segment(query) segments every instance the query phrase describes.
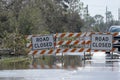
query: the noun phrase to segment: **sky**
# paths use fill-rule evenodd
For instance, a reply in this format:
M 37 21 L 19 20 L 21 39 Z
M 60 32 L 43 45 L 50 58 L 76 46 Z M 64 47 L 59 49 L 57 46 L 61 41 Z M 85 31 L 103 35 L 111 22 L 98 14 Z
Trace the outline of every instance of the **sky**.
M 111 11 L 113 16 L 115 20 L 118 20 L 118 8 L 120 8 L 120 0 L 82 0 L 80 1 L 84 3 L 84 7 L 86 5 L 88 5 L 89 12 L 91 16 L 93 16 L 97 14 L 102 14 L 100 15 L 104 16 L 105 19 L 106 5 L 108 9 L 108 11 Z

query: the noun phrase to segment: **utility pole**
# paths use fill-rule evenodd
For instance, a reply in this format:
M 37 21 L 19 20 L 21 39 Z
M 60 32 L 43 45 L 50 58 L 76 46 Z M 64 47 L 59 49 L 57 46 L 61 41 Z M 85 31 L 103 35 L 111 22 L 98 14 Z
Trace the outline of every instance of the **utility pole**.
M 107 9 L 108 9 L 106 5 L 106 25 L 108 20 L 107 17 Z
M 120 22 L 120 8 L 118 8 L 118 21 Z M 120 24 L 120 23 L 119 23 L 119 24 Z
M 89 14 L 88 13 L 88 4 L 86 7 L 86 22 L 87 26 L 86 24 L 87 28 L 86 30 L 87 32 L 89 28 L 88 19 Z
M 106 14 L 105 12 L 106 16 L 106 27 L 108 31 L 108 16 L 107 15 L 108 11 L 108 7 L 106 5 Z

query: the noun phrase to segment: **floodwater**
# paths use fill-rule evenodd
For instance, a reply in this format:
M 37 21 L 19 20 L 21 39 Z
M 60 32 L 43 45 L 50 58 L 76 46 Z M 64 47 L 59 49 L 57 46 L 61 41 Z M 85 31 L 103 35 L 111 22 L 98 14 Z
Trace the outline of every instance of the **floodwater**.
M 104 53 L 103 55 L 94 55 L 91 60 L 87 60 L 85 61 L 80 59 L 82 58 L 79 57 L 75 58 L 77 57 L 71 56 L 70 58 L 66 57 L 66 60 L 61 60 L 63 59 L 58 60 L 54 60 L 53 58 L 48 61 L 39 59 L 35 59 L 31 64 L 26 64 L 26 66 L 25 67 L 22 63 L 21 65 L 15 64 L 11 67 L 4 67 L 6 68 L 1 67 L 0 74 L 0 80 L 119 80 L 120 78 L 120 64 L 119 59 L 110 60 L 106 60 L 105 57 Z M 18 65 L 19 67 L 16 66 Z

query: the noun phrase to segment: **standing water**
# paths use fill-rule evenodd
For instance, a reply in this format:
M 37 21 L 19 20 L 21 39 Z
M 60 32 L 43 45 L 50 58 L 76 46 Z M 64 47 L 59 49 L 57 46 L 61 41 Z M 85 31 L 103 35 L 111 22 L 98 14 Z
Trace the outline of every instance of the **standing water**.
M 94 63 L 105 63 L 106 61 L 106 57 L 105 59 L 106 56 L 104 52 L 97 52 L 93 54 L 92 59 Z
M 106 62 L 105 55 L 104 53 L 94 53 L 92 57 L 92 60 L 87 60 L 84 62 L 81 58 L 80 60 L 80 56 L 68 56 L 64 57 L 63 61 L 61 61 L 62 59 L 61 57 L 56 60 L 54 56 L 46 58 L 46 56 L 43 60 L 43 58 L 33 59 L 35 60 L 30 59 L 27 60 L 27 63 L 19 62 L 20 63 L 11 63 L 4 68 L 4 65 L 6 64 L 1 64 L 2 68 L 0 71 L 0 80 L 119 80 L 120 78 L 119 70 L 120 72 L 119 60 L 113 62 L 111 61 Z M 31 63 L 28 63 L 30 60 L 31 60 Z M 62 62 L 64 63 L 61 63 Z

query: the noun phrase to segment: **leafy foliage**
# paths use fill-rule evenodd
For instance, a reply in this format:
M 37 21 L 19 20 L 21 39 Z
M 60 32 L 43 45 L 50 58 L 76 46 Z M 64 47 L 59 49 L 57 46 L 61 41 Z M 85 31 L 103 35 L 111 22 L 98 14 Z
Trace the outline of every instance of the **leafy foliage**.
M 83 21 L 80 16 L 79 13 L 71 9 L 70 9 L 68 5 L 65 4 L 65 2 L 69 4 L 74 4 L 75 0 L 74 2 L 68 0 L 64 0 L 64 2 L 61 1 L 63 0 L 57 1 L 59 0 L 8 0 L 0 0 L 0 33 L 0 38 L 2 39 L 4 46 L 2 47 L 7 48 L 8 48 L 12 50 L 17 54 L 19 54 L 22 52 L 24 53 L 25 46 L 26 44 L 24 39 L 23 36 L 31 34 L 47 34 L 61 32 L 80 32 L 83 25 Z M 75 8 L 75 5 L 74 7 L 71 8 Z M 69 8 L 69 10 L 67 9 Z

